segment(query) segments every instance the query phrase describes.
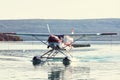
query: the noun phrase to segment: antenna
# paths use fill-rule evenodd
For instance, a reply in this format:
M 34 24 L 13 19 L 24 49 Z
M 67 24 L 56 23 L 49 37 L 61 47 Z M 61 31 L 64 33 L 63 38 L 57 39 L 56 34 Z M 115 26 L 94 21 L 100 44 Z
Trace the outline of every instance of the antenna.
M 47 26 L 49 34 L 51 34 L 50 27 L 49 29 L 49 24 L 47 24 Z

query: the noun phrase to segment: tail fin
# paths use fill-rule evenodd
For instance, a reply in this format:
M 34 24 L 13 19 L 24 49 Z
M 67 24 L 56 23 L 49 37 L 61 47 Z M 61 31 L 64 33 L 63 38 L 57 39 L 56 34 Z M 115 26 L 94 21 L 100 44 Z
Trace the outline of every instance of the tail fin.
M 72 28 L 72 30 L 71 34 L 74 34 L 74 28 Z

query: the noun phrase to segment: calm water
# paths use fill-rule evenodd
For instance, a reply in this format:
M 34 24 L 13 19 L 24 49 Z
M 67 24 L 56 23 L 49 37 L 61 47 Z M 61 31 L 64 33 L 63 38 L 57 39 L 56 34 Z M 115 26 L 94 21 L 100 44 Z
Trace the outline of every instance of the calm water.
M 47 49 L 45 45 L 33 43 L 26 43 L 28 42 L 22 43 L 4 43 L 4 42 L 0 44 L 0 79 L 3 80 L 119 80 L 120 78 L 120 44 L 110 44 L 112 43 L 104 44 L 92 44 L 91 47 L 73 49 L 70 53 L 78 60 L 73 62 L 72 62 L 70 66 L 66 67 L 59 61 L 59 62 L 54 61 L 46 63 L 46 64 L 34 67 L 32 64 L 31 60 L 34 55 L 40 55 L 47 51 Z

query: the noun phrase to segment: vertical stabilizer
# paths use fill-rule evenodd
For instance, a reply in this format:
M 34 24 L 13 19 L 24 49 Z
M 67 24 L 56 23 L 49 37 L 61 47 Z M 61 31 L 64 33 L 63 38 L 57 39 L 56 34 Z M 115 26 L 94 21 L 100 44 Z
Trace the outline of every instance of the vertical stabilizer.
M 74 34 L 74 28 L 72 28 L 72 30 L 71 34 Z

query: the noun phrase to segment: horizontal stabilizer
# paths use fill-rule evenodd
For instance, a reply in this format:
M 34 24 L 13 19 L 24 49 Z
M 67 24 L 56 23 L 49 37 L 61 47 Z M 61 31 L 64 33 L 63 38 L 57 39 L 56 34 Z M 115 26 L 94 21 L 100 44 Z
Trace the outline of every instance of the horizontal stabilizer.
M 102 33 L 99 35 L 117 35 L 117 33 Z
M 72 45 L 74 48 L 81 47 L 90 47 L 90 44 L 72 44 Z

